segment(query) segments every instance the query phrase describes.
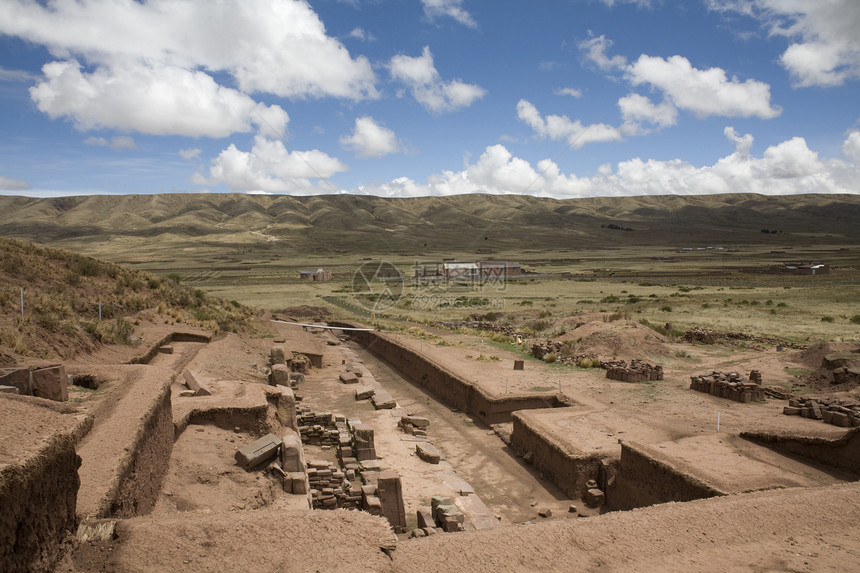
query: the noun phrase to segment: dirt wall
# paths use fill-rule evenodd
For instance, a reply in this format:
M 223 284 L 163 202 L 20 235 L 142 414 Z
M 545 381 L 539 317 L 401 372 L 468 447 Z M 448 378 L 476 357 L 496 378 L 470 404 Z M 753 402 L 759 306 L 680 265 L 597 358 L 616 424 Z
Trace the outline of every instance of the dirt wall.
M 782 452 L 816 461 L 830 467 L 849 472 L 860 477 L 860 428 L 854 428 L 837 439 L 832 439 L 817 437 L 789 436 L 757 432 L 741 432 L 741 437 Z
M 622 442 L 621 458 L 616 476 L 616 484 L 607 494 L 607 503 L 612 510 L 625 510 L 670 502 L 683 502 L 723 495 L 724 493 L 704 483 L 664 460 L 659 459 L 654 453 L 639 445 L 629 442 Z
M 75 510 L 79 480 L 77 472 L 81 460 L 76 453 L 74 439 L 68 435 L 54 435 L 36 455 L 31 457 L 23 465 L 15 464 L 3 465 L 0 471 L 0 568 L 4 571 L 52 571 L 60 555 L 61 544 L 66 534 L 74 531 L 76 524 Z
M 405 378 L 433 395 L 448 406 L 459 409 L 478 418 L 487 425 L 511 421 L 511 414 L 518 410 L 558 407 L 564 405 L 557 396 L 542 394 L 529 394 L 507 395 L 503 397 L 492 396 L 441 365 L 401 345 L 384 334 L 370 331 L 355 331 L 350 333 L 354 340 L 384 360 L 403 374 Z M 359 326 L 351 323 L 332 323 L 333 326 L 354 327 Z
M 118 480 L 119 486 L 114 492 L 110 507 L 110 516 L 126 518 L 149 513 L 155 505 L 167 470 L 174 441 L 174 431 L 169 386 L 160 397 L 140 432 L 129 464 Z
M 513 418 L 513 430 L 511 434 L 511 447 L 519 454 L 524 456 L 530 452 L 531 462 L 536 470 L 562 490 L 565 494 L 574 499 L 578 499 L 587 491 L 586 483 L 590 480 L 600 481 L 601 473 L 601 458 L 596 455 L 578 453 L 569 451 L 523 419 L 521 415 L 514 413 Z

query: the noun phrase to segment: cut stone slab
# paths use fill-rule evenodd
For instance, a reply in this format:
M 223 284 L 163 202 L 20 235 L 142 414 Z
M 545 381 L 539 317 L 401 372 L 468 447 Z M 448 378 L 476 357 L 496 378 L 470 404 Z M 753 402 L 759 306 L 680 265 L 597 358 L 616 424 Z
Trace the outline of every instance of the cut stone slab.
M 63 365 L 55 365 L 47 367 L 35 369 L 31 372 L 33 387 L 33 394 L 36 396 L 56 401 L 66 401 L 68 398 L 68 378 Z
M 273 434 L 268 434 L 239 449 L 234 456 L 238 464 L 245 469 L 250 469 L 276 456 L 282 440 Z
M 186 384 L 188 388 L 195 391 L 195 396 L 210 396 L 211 392 L 205 387 L 201 380 L 201 377 L 195 372 L 189 369 L 186 369 L 183 374 Z
M 433 464 L 438 464 L 441 458 L 441 454 L 437 448 L 428 442 L 416 443 L 416 452 L 419 458 L 420 458 L 426 462 Z
M 374 406 L 376 410 L 385 409 L 391 409 L 396 407 L 396 403 L 392 396 L 387 391 L 381 390 L 376 392 L 371 399 Z
M 455 497 L 454 503 L 459 509 L 465 517 L 465 522 L 475 529 L 486 529 L 499 527 L 501 522 L 477 495 Z
M 588 507 L 595 508 L 599 507 L 603 505 L 605 501 L 605 496 L 603 491 L 597 488 L 587 489 L 585 496 L 585 502 Z
M 431 507 L 425 506 L 420 506 L 417 511 L 417 522 L 419 528 L 432 528 L 436 527 L 435 521 L 434 521 Z
M 358 384 L 358 378 L 354 372 L 344 372 L 339 375 L 340 381 L 344 384 Z
M 14 386 L 0 385 L 0 393 L 20 394 L 18 388 Z
M 0 369 L 0 385 L 8 385 L 16 387 L 21 395 L 32 395 L 30 383 L 30 368 L 10 368 L 8 369 Z
M 281 346 L 273 346 L 270 350 L 270 365 L 286 365 L 286 356 L 287 356 L 285 347 Z
M 355 389 L 354 394 L 356 400 L 363 400 L 372 398 L 374 396 L 375 392 L 374 388 L 367 386 L 360 386 Z
M 405 509 L 402 493 L 401 479 L 398 473 L 392 470 L 384 470 L 378 474 L 377 495 L 381 501 L 384 518 L 385 517 L 396 532 L 405 531 L 406 526 Z
M 430 424 L 430 420 L 424 417 L 414 416 L 402 416 L 401 420 L 403 424 L 410 424 L 415 427 L 423 429 L 427 428 Z
M 290 386 L 290 375 L 288 366 L 284 364 L 275 364 L 271 366 L 270 385 L 279 386 L 277 385 L 286 386 Z
M 292 435 L 287 435 L 282 438 L 281 445 L 281 462 L 283 470 L 288 473 L 294 473 L 299 472 L 304 473 L 305 469 L 302 453 L 302 445 L 299 439 Z

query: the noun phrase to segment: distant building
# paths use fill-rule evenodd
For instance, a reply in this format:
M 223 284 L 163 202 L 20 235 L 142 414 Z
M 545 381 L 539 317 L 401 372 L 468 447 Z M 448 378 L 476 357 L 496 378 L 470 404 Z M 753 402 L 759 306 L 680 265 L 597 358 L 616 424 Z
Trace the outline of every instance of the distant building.
M 443 272 L 445 277 L 450 281 L 476 281 L 480 275 L 479 274 L 479 268 L 477 263 L 455 262 L 447 262 L 443 264 Z
M 821 263 L 785 263 L 783 267 L 785 272 L 797 275 L 806 275 L 829 274 L 829 265 Z
M 304 270 L 300 271 L 300 279 L 304 280 L 313 281 L 330 281 L 332 278 L 332 272 L 320 268 L 314 271 L 312 270 Z
M 520 264 L 517 262 L 503 261 L 490 261 L 486 262 L 479 262 L 480 275 L 484 277 L 495 277 L 500 278 L 518 276 L 522 275 L 522 270 Z

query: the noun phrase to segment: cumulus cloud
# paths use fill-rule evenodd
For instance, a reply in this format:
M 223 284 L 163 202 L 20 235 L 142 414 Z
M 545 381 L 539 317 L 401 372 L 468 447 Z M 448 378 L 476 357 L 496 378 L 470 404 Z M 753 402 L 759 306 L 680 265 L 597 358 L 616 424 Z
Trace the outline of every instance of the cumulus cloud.
M 574 121 L 563 115 L 552 115 L 542 116 L 538 109 L 530 102 L 524 99 L 517 102 L 517 117 L 532 128 L 539 137 L 544 137 L 553 140 L 565 141 L 571 146 L 578 149 L 588 143 L 621 140 L 623 135 L 621 130 L 612 126 L 601 123 L 585 125 L 578 120 Z
M 185 149 L 180 149 L 178 153 L 184 159 L 189 160 L 198 159 L 203 151 L 199 148 L 189 148 Z
M 842 146 L 842 152 L 845 157 L 856 164 L 860 165 L 860 131 L 851 131 L 848 135 Z
M 556 95 L 561 95 L 568 96 L 576 98 L 581 98 L 583 94 L 580 89 L 572 88 L 558 88 L 552 92 Z
M 696 166 L 679 159 L 665 161 L 635 158 L 613 165 L 603 164 L 595 176 L 582 178 L 562 172 L 556 163 L 547 158 L 534 164 L 513 155 L 504 145 L 488 146 L 480 157 L 460 171 L 446 171 L 430 177 L 424 185 L 405 178 L 399 178 L 385 184 L 359 188 L 352 192 L 386 196 L 447 195 L 468 193 L 523 194 L 561 198 L 596 196 L 665 195 L 670 194 L 692 195 L 740 192 L 767 194 L 828 193 L 856 193 L 856 181 L 860 179 L 860 162 L 821 158 L 818 153 L 809 149 L 804 138 L 793 138 L 767 148 L 761 157 L 750 156 L 753 135 L 738 133 L 730 126 L 724 130 L 728 142 L 734 144 L 735 151 L 719 159 L 712 165 Z M 845 140 L 846 158 L 860 150 L 860 132 L 852 132 Z
M 140 65 L 101 67 L 90 73 L 84 72 L 80 63 L 74 60 L 48 62 L 43 67 L 44 79 L 30 89 L 31 97 L 39 109 L 53 119 L 62 117 L 70 119 L 81 131 L 105 128 L 114 128 L 156 135 L 173 135 L 223 137 L 235 132 L 248 132 L 262 118 L 282 130 L 288 120 L 286 112 L 277 105 L 266 106 L 235 90 L 218 85 L 207 73 L 176 67 L 161 66 L 157 68 Z
M 618 103 L 625 125 L 629 127 L 632 133 L 639 132 L 641 124 L 649 123 L 659 127 L 673 126 L 677 123 L 678 112 L 673 104 L 665 100 L 659 104 L 655 104 L 647 97 L 634 93 L 619 99 Z
M 676 55 L 666 59 L 642 54 L 637 61 L 626 67 L 626 73 L 629 80 L 634 86 L 646 84 L 663 92 L 667 98 L 677 107 L 691 112 L 700 117 L 715 115 L 730 117 L 756 117 L 768 119 L 778 116 L 782 111 L 777 107 L 772 107 L 770 103 L 770 86 L 766 83 L 750 79 L 742 82 L 736 78 L 729 79 L 725 71 L 719 68 L 710 68 L 705 70 L 694 68 L 686 58 Z
M 471 28 L 476 28 L 477 26 L 471 15 L 467 11 L 462 8 L 462 0 L 421 0 L 423 7 L 425 16 L 431 21 L 441 17 L 450 17 L 459 23 Z
M 84 140 L 85 144 L 89 145 L 109 147 L 113 149 L 136 149 L 136 144 L 131 136 L 116 136 L 109 139 L 109 140 L 103 137 L 90 137 Z
M 358 156 L 364 158 L 377 158 L 400 151 L 401 147 L 393 131 L 379 124 L 372 117 L 364 116 L 356 119 L 353 133 L 349 136 L 342 136 L 339 140 L 342 146 L 353 151 Z
M 653 123 L 670 126 L 674 121 L 666 123 L 671 113 L 668 105 L 691 112 L 699 117 L 713 116 L 774 118 L 781 113 L 781 108 L 771 105 L 770 86 L 766 83 L 752 79 L 742 81 L 735 77 L 729 78 L 725 70 L 718 68 L 696 69 L 687 58 L 677 55 L 667 58 L 655 57 L 643 54 L 632 63 L 620 55 L 608 56 L 607 51 L 613 43 L 602 35 L 580 42 L 579 47 L 585 58 L 607 73 L 618 72 L 633 86 L 645 86 L 662 93 L 667 103 L 659 109 L 661 120 Z M 619 103 L 620 107 L 642 104 L 642 100 L 629 100 Z
M 339 41 L 328 36 L 318 15 L 302 0 L 225 0 L 216 4 L 203 0 L 128 2 L 121 0 L 87 0 L 40 3 L 11 0 L 0 4 L 0 33 L 45 46 L 56 59 L 43 67 L 43 76 L 29 94 L 39 109 L 52 118 L 68 118 L 81 130 L 113 128 L 152 134 L 221 137 L 236 132 L 249 132 L 262 114 L 278 130 L 286 126 L 286 113 L 277 106 L 265 106 L 248 95 L 261 92 L 292 98 L 334 97 L 355 100 L 379 97 L 371 65 L 365 57 L 353 58 Z M 221 84 L 220 74 L 230 79 Z
M 200 173 L 194 175 L 192 182 L 199 185 L 212 185 L 225 184 L 233 191 L 256 192 L 287 192 L 297 194 L 329 193 L 333 190 L 327 180 L 334 175 L 349 169 L 341 161 L 319 150 L 301 151 L 288 151 L 281 141 L 267 138 L 261 135 L 256 135 L 250 152 L 240 150 L 232 143 L 214 159 L 209 169 L 208 177 Z
M 12 178 L 0 175 L 0 190 L 5 191 L 20 191 L 29 190 L 32 186 L 26 181 Z
M 485 95 L 485 90 L 478 85 L 465 83 L 459 80 L 443 81 L 435 67 L 433 57 L 428 46 L 425 46 L 421 56 L 415 57 L 400 55 L 392 57 L 389 63 L 389 68 L 392 78 L 409 87 L 413 96 L 424 108 L 433 113 L 439 113 L 456 110 L 470 106 L 473 102 Z
M 712 10 L 737 12 L 760 20 L 769 30 L 772 35 L 785 37 L 793 41 L 781 56 L 780 62 L 790 74 L 795 85 L 802 87 L 817 86 L 838 86 L 849 80 L 860 78 L 860 3 L 854 0 L 789 1 L 773 0 L 709 0 L 708 5 Z

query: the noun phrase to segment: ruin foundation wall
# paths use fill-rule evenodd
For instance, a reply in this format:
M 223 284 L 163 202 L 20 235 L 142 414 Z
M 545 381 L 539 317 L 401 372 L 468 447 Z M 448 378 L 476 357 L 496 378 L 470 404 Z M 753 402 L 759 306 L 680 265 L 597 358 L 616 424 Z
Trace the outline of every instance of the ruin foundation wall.
M 531 463 L 542 475 L 553 483 L 572 499 L 579 499 L 588 490 L 586 483 L 591 480 L 599 481 L 601 476 L 601 458 L 593 454 L 579 454 L 568 451 L 539 429 L 526 420 L 516 412 L 513 416 L 513 430 L 511 436 L 511 447 L 520 455 L 530 454 Z
M 513 412 L 524 409 L 552 408 L 564 405 L 557 396 L 542 394 L 523 394 L 498 397 L 488 394 L 449 370 L 412 350 L 401 345 L 384 334 L 370 331 L 356 331 L 350 333 L 357 342 L 401 372 L 414 384 L 424 389 L 450 407 L 459 409 L 478 418 L 487 425 L 501 423 L 510 421 Z M 351 323 L 331 323 L 336 326 L 353 328 L 359 326 Z
M 162 483 L 167 471 L 174 441 L 174 429 L 171 402 L 170 387 L 166 385 L 138 434 L 129 462 L 119 477 L 118 486 L 113 492 L 110 508 L 110 516 L 124 518 L 147 514 L 152 510 L 158 498 Z
M 640 445 L 628 442 L 622 442 L 621 456 L 615 487 L 607 493 L 607 502 L 612 510 L 625 510 L 670 502 L 683 502 L 723 495 L 726 493 L 704 483 L 667 461 L 659 459 L 657 455 Z
M 76 529 L 76 504 L 79 481 L 77 470 L 81 461 L 75 451 L 75 439 L 69 435 L 53 435 L 44 448 L 21 464 L 10 464 L 0 468 L 0 562 L 4 571 L 52 571 L 59 557 L 61 544 L 66 535 Z
M 810 459 L 830 467 L 849 472 L 856 475 L 860 475 L 860 428 L 854 428 L 838 439 L 832 439 L 817 437 L 791 436 L 758 432 L 743 432 L 739 435 L 744 438 L 776 450 L 803 458 Z

